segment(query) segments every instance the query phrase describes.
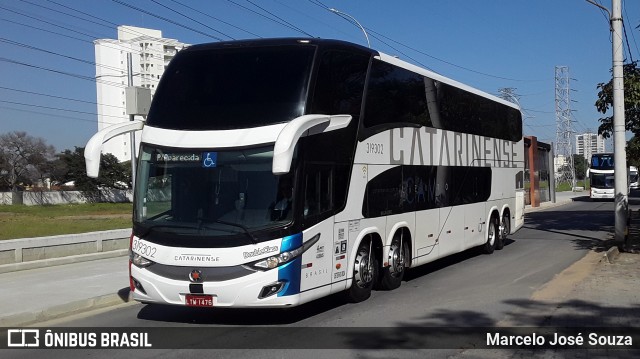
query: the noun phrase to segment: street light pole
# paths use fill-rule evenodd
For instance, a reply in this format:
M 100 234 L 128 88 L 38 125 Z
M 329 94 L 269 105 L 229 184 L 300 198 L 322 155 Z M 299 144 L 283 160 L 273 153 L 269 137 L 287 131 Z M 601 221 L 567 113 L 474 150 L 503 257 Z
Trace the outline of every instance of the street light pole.
M 348 14 L 341 12 L 334 8 L 329 8 L 328 10 L 332 12 L 333 12 L 341 17 L 347 16 L 349 18 L 354 21 L 357 26 L 361 29 L 364 34 L 369 48 L 371 48 L 370 43 L 367 32 L 366 31 L 362 25 L 352 16 Z

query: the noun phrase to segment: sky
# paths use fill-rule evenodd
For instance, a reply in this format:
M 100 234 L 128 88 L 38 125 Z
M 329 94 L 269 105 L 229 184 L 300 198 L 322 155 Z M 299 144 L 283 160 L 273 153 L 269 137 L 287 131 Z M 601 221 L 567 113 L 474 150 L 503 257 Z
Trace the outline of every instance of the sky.
M 0 133 L 23 131 L 35 137 L 41 137 L 59 152 L 83 146 L 97 130 L 94 39 L 117 38 L 116 25 L 128 25 L 161 30 L 164 37 L 191 44 L 264 37 L 314 37 L 343 40 L 367 46 L 367 40 L 361 29 L 346 19 L 352 16 L 366 29 L 372 48 L 397 57 L 492 94 L 498 94 L 500 88 L 514 88 L 525 115 L 524 135 L 537 136 L 540 142 L 556 142 L 555 88 L 555 66 L 567 66 L 569 70 L 571 107 L 576 133 L 596 132 L 602 115 L 596 111 L 597 84 L 610 81 L 612 60 L 611 37 L 606 13 L 584 0 L 322 0 L 0 0 Z M 625 61 L 640 60 L 640 0 L 622 0 L 628 44 L 624 45 Z M 611 0 L 595 0 L 610 9 Z M 340 16 L 327 8 L 333 8 L 346 15 Z M 606 147 L 611 151 L 613 146 L 610 138 Z

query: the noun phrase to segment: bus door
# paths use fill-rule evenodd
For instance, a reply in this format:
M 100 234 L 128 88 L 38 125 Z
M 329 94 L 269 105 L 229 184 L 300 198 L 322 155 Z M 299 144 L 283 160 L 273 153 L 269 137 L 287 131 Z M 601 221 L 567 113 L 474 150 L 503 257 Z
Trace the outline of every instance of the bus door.
M 345 233 L 335 223 L 335 218 L 333 214 L 336 204 L 336 177 L 335 165 L 309 162 L 305 166 L 302 177 L 302 186 L 304 193 L 302 214 L 305 231 L 305 241 L 319 234 L 320 238 L 313 248 L 309 249 L 302 265 L 302 291 L 320 287 L 324 287 L 327 292 L 331 291 L 332 282 L 345 279 L 347 265 L 345 260 L 341 268 L 336 269 L 335 260 L 336 262 L 335 247 L 336 243 L 341 251 L 341 240 L 346 245 Z M 337 234 L 334 237 L 334 227 Z

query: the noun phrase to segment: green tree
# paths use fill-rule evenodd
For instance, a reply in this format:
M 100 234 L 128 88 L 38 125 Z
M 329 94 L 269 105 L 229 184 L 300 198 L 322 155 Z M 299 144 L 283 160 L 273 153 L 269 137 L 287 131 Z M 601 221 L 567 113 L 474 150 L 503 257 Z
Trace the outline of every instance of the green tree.
M 584 157 L 583 155 L 577 154 L 573 154 L 574 171 L 576 179 L 579 180 L 584 180 L 586 175 L 587 165 L 587 161 Z
M 79 147 L 75 147 L 74 151 L 66 150 L 58 156 L 66 168 L 66 172 L 62 177 L 62 182 L 68 182 L 73 181 L 76 187 L 88 200 L 96 202 L 101 200 L 100 188 L 108 188 L 123 189 L 131 186 L 131 168 L 126 165 L 130 162 L 120 163 L 114 155 L 108 153 L 101 156 L 100 167 L 100 174 L 98 178 L 91 178 L 86 175 L 86 169 L 84 155 L 84 148 Z
M 640 138 L 640 70 L 636 61 L 632 63 L 625 64 L 623 68 L 624 74 L 624 95 L 625 117 L 625 130 L 630 131 L 634 134 L 634 138 L 627 143 L 627 160 L 628 164 L 640 162 L 640 145 L 635 138 Z M 601 83 L 597 85 L 599 91 L 597 100 L 595 106 L 600 113 L 605 114 L 613 107 L 613 89 L 612 80 L 606 83 Z M 598 131 L 604 138 L 608 138 L 612 136 L 613 132 L 613 115 L 599 118 L 600 124 Z
M 640 68 L 637 67 L 637 61 L 629 64 L 625 64 L 623 69 L 624 73 L 624 90 L 625 94 L 624 98 L 625 114 L 625 129 L 634 133 L 635 136 L 640 135 Z M 613 89 L 612 80 L 606 83 L 600 83 L 596 86 L 599 89 L 598 96 L 595 106 L 600 113 L 605 114 L 613 107 Z M 613 115 L 599 118 L 600 124 L 598 131 L 603 137 L 608 138 L 613 134 Z
M 627 143 L 627 164 L 630 166 L 640 167 L 640 137 L 634 135 Z

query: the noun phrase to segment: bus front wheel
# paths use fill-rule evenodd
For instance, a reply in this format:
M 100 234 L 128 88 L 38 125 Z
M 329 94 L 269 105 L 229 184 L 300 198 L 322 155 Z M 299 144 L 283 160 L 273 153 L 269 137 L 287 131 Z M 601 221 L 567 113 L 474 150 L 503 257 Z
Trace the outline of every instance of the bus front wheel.
M 348 299 L 354 303 L 361 302 L 369 298 L 374 284 L 377 279 L 378 271 L 378 263 L 372 248 L 372 241 L 362 241 L 359 246 L 354 263 L 352 282 L 351 286 L 348 290 Z

